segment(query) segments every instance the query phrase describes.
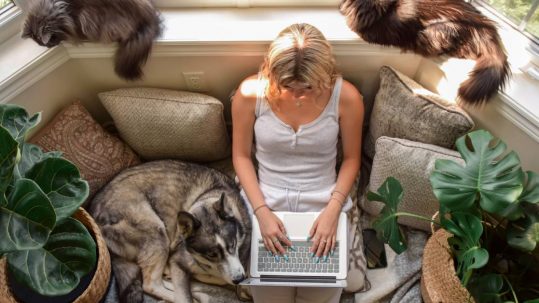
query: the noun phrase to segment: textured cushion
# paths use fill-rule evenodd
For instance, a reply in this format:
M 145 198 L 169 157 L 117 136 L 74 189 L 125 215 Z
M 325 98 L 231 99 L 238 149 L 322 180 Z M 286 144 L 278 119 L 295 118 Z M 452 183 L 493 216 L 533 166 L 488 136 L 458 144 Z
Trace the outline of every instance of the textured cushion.
M 365 139 L 365 153 L 371 160 L 374 156 L 374 145 L 378 137 L 385 136 L 406 139 L 435 145 L 447 148 L 453 148 L 456 139 L 470 131 L 474 126 L 473 122 L 463 109 L 456 105 L 427 90 L 409 78 L 389 67 L 385 66 L 380 69 L 380 88 L 376 96 L 370 120 L 369 130 Z
M 123 169 L 140 163 L 138 156 L 124 143 L 119 139 L 105 131 L 91 116 L 81 103 L 77 101 L 65 108 L 55 116 L 53 120 L 40 130 L 36 135 L 31 138 L 30 142 L 39 146 L 45 151 L 51 151 L 55 150 L 63 152 L 63 156 L 74 163 L 79 169 L 83 178 L 89 182 L 90 188 L 90 198 L 113 177 Z
M 431 218 L 439 208 L 439 204 L 433 193 L 429 178 L 436 159 L 447 159 L 456 161 L 460 164 L 465 165 L 458 152 L 432 145 L 402 139 L 382 137 L 376 141 L 376 153 L 373 162 L 369 185 L 369 191 L 376 192 L 386 179 L 391 176 L 400 181 L 404 191 L 402 200 L 399 206 L 399 211 L 419 214 Z M 378 215 L 384 206 L 382 202 L 368 201 L 363 196 L 360 202 L 363 209 L 372 215 Z M 408 217 L 400 217 L 399 223 L 424 230 L 431 231 L 429 222 Z
M 141 157 L 149 160 L 174 158 L 189 161 L 203 162 L 219 160 L 225 158 L 230 155 L 230 145 L 223 114 L 223 104 L 213 97 L 197 93 L 151 88 L 126 88 L 98 94 L 101 101 L 112 117 L 121 136 Z

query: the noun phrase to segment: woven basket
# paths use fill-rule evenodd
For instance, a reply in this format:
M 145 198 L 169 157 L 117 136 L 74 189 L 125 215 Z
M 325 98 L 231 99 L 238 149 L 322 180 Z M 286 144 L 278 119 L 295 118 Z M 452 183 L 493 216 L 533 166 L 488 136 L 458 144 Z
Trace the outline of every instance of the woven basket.
M 96 241 L 98 252 L 97 269 L 89 285 L 86 289 L 73 303 L 92 303 L 99 302 L 102 298 L 107 290 L 110 279 L 111 269 L 110 256 L 104 239 L 97 225 L 93 219 L 83 208 L 80 208 L 72 217 L 80 221 L 90 232 L 94 237 Z M 8 284 L 6 270 L 7 272 L 7 263 L 5 257 L 0 260 L 0 301 L 3 303 L 19 303 L 13 296 Z
M 474 302 L 469 292 L 462 285 L 456 274 L 452 255 L 447 240 L 452 235 L 443 229 L 439 229 L 428 240 L 424 250 L 423 259 L 421 285 L 422 296 L 425 303 L 455 303 Z

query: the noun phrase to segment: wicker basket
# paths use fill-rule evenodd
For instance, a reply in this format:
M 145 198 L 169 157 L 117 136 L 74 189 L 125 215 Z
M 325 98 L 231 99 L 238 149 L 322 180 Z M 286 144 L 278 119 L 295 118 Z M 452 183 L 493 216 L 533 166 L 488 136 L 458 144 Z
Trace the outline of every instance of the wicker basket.
M 425 303 L 455 303 L 474 302 L 469 292 L 462 285 L 456 274 L 452 255 L 447 240 L 452 235 L 443 229 L 438 229 L 429 239 L 424 249 L 422 270 L 421 287 L 422 296 Z
M 96 240 L 98 252 L 97 269 L 89 285 L 86 289 L 73 303 L 92 303 L 99 302 L 102 298 L 107 290 L 109 284 L 111 273 L 111 269 L 110 256 L 104 239 L 97 225 L 93 219 L 83 208 L 80 208 L 72 217 L 80 221 L 90 232 Z M 0 260 L 0 298 L 2 303 L 19 303 L 14 297 L 8 285 L 6 270 L 7 270 L 7 263 L 5 257 Z

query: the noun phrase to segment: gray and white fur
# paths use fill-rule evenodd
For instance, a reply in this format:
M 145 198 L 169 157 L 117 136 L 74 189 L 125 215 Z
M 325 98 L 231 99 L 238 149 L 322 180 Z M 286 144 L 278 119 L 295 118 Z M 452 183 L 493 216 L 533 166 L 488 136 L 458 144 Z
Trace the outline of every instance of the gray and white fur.
M 248 261 L 250 243 L 251 223 L 246 206 L 233 180 L 215 170 L 194 164 L 170 160 L 149 162 L 126 170 L 113 179 L 102 191 L 97 194 L 90 207 L 90 212 L 100 227 L 112 257 L 113 270 L 118 282 L 121 302 L 137 303 L 143 301 L 143 291 L 169 302 L 193 302 L 190 290 L 190 279 L 194 278 L 203 282 L 215 284 L 237 284 L 246 277 L 244 264 Z M 173 290 L 165 288 L 162 277 L 166 271 L 172 279 Z
M 141 78 L 143 74 L 142 69 L 151 51 L 153 42 L 162 32 L 160 16 L 151 0 L 37 0 L 30 8 L 24 25 L 22 38 L 31 38 L 42 46 L 53 47 L 64 41 L 75 43 L 88 42 L 109 43 L 118 42 L 118 48 L 115 55 L 115 70 L 118 75 L 127 80 L 135 80 Z

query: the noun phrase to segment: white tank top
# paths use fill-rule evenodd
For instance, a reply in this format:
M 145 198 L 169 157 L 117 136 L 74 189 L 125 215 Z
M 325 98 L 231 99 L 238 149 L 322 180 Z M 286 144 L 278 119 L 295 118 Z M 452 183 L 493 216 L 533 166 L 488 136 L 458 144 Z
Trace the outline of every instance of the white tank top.
M 342 84 L 342 77 L 337 77 L 330 99 L 322 113 L 314 120 L 306 124 L 299 126 L 297 132 L 275 115 L 268 103 L 262 90 L 258 92 L 255 112 L 256 118 L 254 127 L 255 149 L 255 155 L 258 162 L 258 174 L 259 182 L 276 187 L 306 191 L 330 187 L 336 183 L 336 167 L 337 145 L 339 130 L 339 120 L 338 111 L 340 92 Z

